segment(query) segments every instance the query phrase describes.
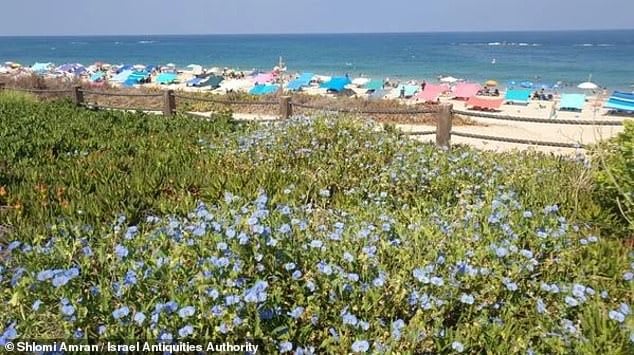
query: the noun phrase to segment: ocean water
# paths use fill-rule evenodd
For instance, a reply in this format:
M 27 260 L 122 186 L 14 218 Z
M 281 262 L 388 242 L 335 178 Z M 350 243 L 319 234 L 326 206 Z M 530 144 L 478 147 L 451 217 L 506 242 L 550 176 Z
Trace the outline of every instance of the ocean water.
M 272 68 L 281 55 L 290 71 L 306 71 L 327 75 L 350 73 L 352 77 L 361 75 L 378 78 L 434 80 L 442 74 L 470 80 L 481 80 L 495 79 L 503 83 L 512 80 L 527 80 L 550 83 L 560 81 L 573 84 L 585 81 L 592 75 L 592 81 L 612 89 L 634 90 L 634 30 L 612 31 L 516 32 L 376 34 L 263 35 L 112 36 L 78 37 L 0 37 L 0 61 L 14 61 L 28 65 L 37 61 L 58 63 L 77 62 L 88 65 L 96 61 L 135 64 L 162 64 L 171 62 L 183 67 L 192 63 L 211 66 L 266 70 Z

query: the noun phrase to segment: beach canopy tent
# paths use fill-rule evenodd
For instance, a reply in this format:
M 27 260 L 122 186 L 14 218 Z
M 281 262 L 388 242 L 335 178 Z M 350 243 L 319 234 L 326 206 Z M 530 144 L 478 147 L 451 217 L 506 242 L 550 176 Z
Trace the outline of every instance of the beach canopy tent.
M 265 85 L 257 85 L 250 90 L 248 94 L 255 95 L 259 95 L 257 96 L 263 95 L 272 94 L 276 93 L 279 89 L 279 85 L 269 85 L 263 84 Z
M 481 89 L 480 85 L 476 83 L 461 83 L 455 86 L 454 93 L 454 98 L 461 99 L 467 99 L 471 97 L 476 95 Z
M 344 90 L 345 86 L 351 83 L 350 78 L 345 76 L 343 77 L 333 77 L 329 80 L 321 84 L 321 88 L 325 88 L 329 91 L 339 92 L 343 90 Z
M 299 90 L 303 87 L 308 86 L 312 80 L 315 74 L 311 73 L 302 73 L 297 79 L 290 81 L 287 85 L 287 89 L 293 91 L 297 91 Z
M 48 72 L 53 68 L 53 64 L 49 62 L 47 63 L 41 63 L 37 62 L 32 66 L 31 67 L 31 71 L 32 71 L 36 73 L 41 73 Z
M 381 88 L 381 89 L 374 90 L 369 96 L 370 99 L 374 100 L 378 100 L 382 99 L 387 95 L 387 91 L 386 90 Z
M 400 95 L 400 93 L 404 92 L 404 96 L 407 97 L 411 97 L 415 95 L 420 89 L 421 88 L 417 85 L 406 85 L 400 84 L 396 89 L 398 94 Z
M 140 83 L 141 81 L 146 79 L 150 77 L 150 73 L 146 71 L 136 71 L 132 73 L 128 76 L 128 78 L 122 83 L 126 86 L 131 86 Z
M 126 64 L 124 65 L 123 65 L 118 68 L 117 69 L 115 73 L 118 74 L 126 71 L 130 71 L 134 70 L 134 66 L 132 65 Z
M 247 89 L 249 89 L 253 87 L 253 83 L 248 79 L 232 79 L 230 80 L 225 80 L 220 84 L 220 88 L 223 90 L 227 92 L 232 91 L 247 91 Z
M 586 96 L 583 94 L 561 94 L 561 100 L 559 106 L 559 110 L 573 110 L 582 111 L 585 104 Z
M 159 74 L 156 80 L 157 83 L 162 84 L 170 84 L 175 82 L 177 78 L 177 74 L 175 73 L 166 72 Z
M 85 67 L 83 65 L 76 63 L 69 63 L 61 65 L 55 69 L 55 71 L 60 72 L 66 72 L 76 74 L 78 74 L 86 71 Z
M 275 80 L 276 76 L 274 73 L 270 72 L 268 73 L 260 73 L 253 76 L 252 81 L 253 82 L 257 84 L 263 84 L 272 82 Z
M 105 77 L 105 73 L 101 71 L 96 71 L 98 72 L 93 73 L 90 78 L 90 81 L 95 82 L 102 81 Z
M 634 113 L 634 93 L 630 93 L 615 91 L 605 104 L 605 108 L 606 108 L 622 112 L 627 112 Z
M 109 80 L 113 82 L 124 83 L 133 72 L 133 70 L 128 70 L 121 72 L 113 76 L 111 76 L 113 77 Z
M 203 68 L 201 65 L 191 64 L 186 67 L 189 69 L 191 69 L 192 73 L 196 75 L 199 74 L 201 74 L 203 72 Z
M 499 110 L 505 100 L 502 98 L 487 98 L 479 96 L 471 96 L 467 101 L 467 106 L 478 109 L 487 110 Z
M 528 105 L 531 94 L 531 90 L 510 89 L 506 91 L 505 96 L 505 101 L 512 104 L 523 104 Z
M 368 91 L 372 91 L 376 92 L 378 90 L 382 90 L 384 84 L 382 80 L 370 80 L 362 87 Z
M 446 84 L 426 84 L 424 90 L 418 93 L 417 98 L 424 102 L 436 102 L 442 93 L 449 91 L 449 86 Z
M 200 86 L 201 83 L 205 81 L 205 78 L 195 77 L 190 80 L 187 81 L 187 86 L 193 86 L 195 87 Z
M 225 79 L 221 76 L 213 75 L 211 75 L 207 77 L 205 81 L 202 82 L 198 85 L 201 87 L 209 87 L 213 89 L 218 88 L 223 81 Z

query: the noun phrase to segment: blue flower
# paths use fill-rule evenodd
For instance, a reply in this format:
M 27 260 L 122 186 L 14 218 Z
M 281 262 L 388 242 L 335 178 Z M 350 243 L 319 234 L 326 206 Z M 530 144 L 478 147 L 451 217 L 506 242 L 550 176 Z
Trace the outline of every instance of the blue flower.
M 284 268 L 288 271 L 294 270 L 296 268 L 296 264 L 295 264 L 291 262 L 284 264 Z
M 248 303 L 261 303 L 266 301 L 267 295 L 266 290 L 268 286 L 267 282 L 259 280 L 250 288 L 245 291 L 244 296 L 244 301 Z M 235 296 L 238 299 L 232 299 L 234 298 L 228 299 L 232 296 L 228 296 L 225 300 L 228 306 L 235 303 L 239 302 L 239 297 Z
M 63 304 L 61 307 L 61 313 L 67 316 L 71 316 L 75 313 L 75 309 L 72 305 L 68 304 Z
M 178 305 L 176 301 L 169 301 L 162 306 L 162 309 L 165 309 L 167 312 L 172 313 L 176 312 L 177 308 L 178 310 Z
M 346 312 L 347 313 L 344 313 L 342 317 L 343 319 L 343 324 L 346 325 L 356 326 L 358 322 L 358 320 L 356 316 L 350 313 Z
M 122 259 L 128 256 L 128 249 L 124 246 L 120 244 L 117 244 L 115 248 L 115 254 L 121 259 Z
M 38 273 L 37 277 L 36 277 L 38 281 L 45 281 L 52 278 L 55 274 L 53 270 L 47 269 L 48 270 L 44 270 Z
M 619 306 L 619 312 L 620 312 L 625 315 L 629 315 L 631 312 L 630 313 L 630 308 L 627 304 L 623 303 L 622 302 Z
M 279 343 L 279 348 L 278 348 L 280 353 L 284 353 L 292 351 L 293 347 L 292 343 L 287 341 L 286 341 Z
M 495 249 L 496 256 L 500 258 L 502 258 L 508 255 L 508 251 L 506 248 L 502 247 L 499 247 Z
M 413 270 L 413 276 L 420 282 L 424 284 L 426 284 L 430 282 L 430 280 L 428 276 L 428 273 L 422 268 L 417 268 Z
M 235 295 L 229 295 L 225 297 L 225 303 L 228 307 L 229 306 L 236 304 L 240 302 L 240 297 Z
M 568 296 L 566 296 L 565 299 L 564 298 L 566 304 L 571 307 L 575 307 L 579 305 L 579 304 L 578 300 L 572 297 Z
M 297 307 L 292 310 L 292 311 L 288 313 L 289 316 L 295 319 L 297 319 L 301 317 L 304 312 L 304 307 Z
M 83 248 L 82 251 L 83 252 L 85 256 L 90 257 L 93 255 L 92 249 L 89 247 L 91 246 L 87 246 Z
M 457 352 L 460 353 L 464 351 L 464 346 L 461 342 L 457 341 L 453 341 L 451 345 L 452 349 Z
M 193 331 L 193 326 L 189 325 L 186 325 L 179 329 L 178 333 L 180 338 L 184 338 L 193 334 L 194 330 Z
M 112 313 L 112 318 L 119 320 L 120 319 L 126 316 L 130 313 L 130 309 L 128 307 L 124 306 L 114 310 Z
M 344 252 L 343 257 L 344 260 L 350 263 L 352 263 L 354 260 L 354 256 L 348 252 Z
M 99 335 L 101 335 L 105 333 L 107 329 L 105 325 L 102 325 L 98 326 L 97 330 Z
M 358 353 L 364 353 L 368 351 L 369 349 L 369 342 L 365 340 L 357 340 L 352 344 L 351 348 L 353 352 Z
M 623 279 L 626 281 L 630 281 L 634 279 L 634 273 L 630 272 L 626 272 L 625 274 L 624 272 Z
M 42 303 L 42 301 L 38 299 L 39 300 L 37 300 L 33 303 L 31 308 L 32 308 L 33 311 L 38 311 L 40 307 L 40 306 Z
M 146 316 L 141 312 L 137 312 L 134 316 L 133 320 L 137 323 L 137 325 L 141 326 L 144 322 L 146 318 Z
M 289 233 L 291 230 L 291 228 L 289 224 L 283 224 L 278 230 L 280 233 L 285 234 Z
M 15 323 L 11 323 L 4 331 L 0 337 L 0 346 L 5 346 L 7 342 L 7 341 L 11 341 L 16 339 L 18 337 L 18 333 L 15 327 Z
M 444 280 L 442 278 L 438 277 L 432 277 L 430 280 L 431 284 L 432 284 L 436 286 L 440 286 L 439 287 L 444 285 Z
M 620 323 L 623 323 L 625 320 L 625 315 L 622 313 L 618 311 L 611 311 L 608 313 L 608 317 L 614 321 L 616 321 Z
M 475 300 L 473 296 L 472 295 L 468 295 L 463 293 L 460 299 L 461 302 L 466 304 L 471 305 L 473 304 Z
M 173 341 L 173 337 L 172 333 L 166 331 L 162 331 L 164 332 L 161 332 L 158 339 L 162 342 L 170 343 Z
M 299 280 L 302 276 L 302 272 L 298 270 L 297 270 L 293 272 L 292 277 L 295 280 Z
M 546 306 L 541 298 L 539 298 L 537 299 L 536 308 L 538 313 L 541 314 L 542 314 L 546 312 Z
M 391 323 L 391 334 L 392 338 L 396 340 L 400 340 L 401 336 L 401 331 L 405 326 L 405 322 L 401 319 L 399 319 Z
M 217 244 L 217 249 L 221 251 L 223 251 L 227 250 L 228 246 L 227 243 L 223 242 L 221 242 Z
M 125 285 L 133 285 L 137 283 L 137 277 L 135 272 L 131 270 L 128 270 L 125 277 L 124 282 Z
M 178 315 L 183 319 L 193 316 L 195 313 L 195 307 L 191 306 L 186 306 L 188 307 L 184 307 L 179 310 Z

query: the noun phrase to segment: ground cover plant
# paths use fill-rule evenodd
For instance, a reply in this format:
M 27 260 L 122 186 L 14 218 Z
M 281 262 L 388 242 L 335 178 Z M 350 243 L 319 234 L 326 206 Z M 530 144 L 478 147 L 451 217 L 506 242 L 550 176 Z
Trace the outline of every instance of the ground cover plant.
M 601 211 L 588 171 L 593 162 L 533 153 L 496 154 L 457 146 L 448 153 L 410 139 L 393 130 L 378 131 L 371 124 L 347 117 L 298 117 L 279 124 L 237 124 L 224 115 L 205 122 L 180 116 L 169 118 L 138 113 L 94 112 L 78 109 L 67 102 L 38 103 L 24 96 L 0 97 L 0 218 L 0 343 L 19 338 L 67 338 L 88 339 L 145 338 L 168 342 L 186 339 L 261 339 L 269 353 L 414 353 L 629 354 L 634 350 L 634 319 L 630 308 L 633 300 L 634 254 L 593 222 L 591 210 Z

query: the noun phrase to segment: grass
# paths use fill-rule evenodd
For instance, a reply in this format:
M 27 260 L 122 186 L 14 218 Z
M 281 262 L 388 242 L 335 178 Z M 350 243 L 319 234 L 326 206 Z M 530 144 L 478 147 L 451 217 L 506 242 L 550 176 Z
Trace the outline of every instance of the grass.
M 0 341 L 13 338 L 144 338 L 160 340 L 218 338 L 233 342 L 246 337 L 261 339 L 267 352 L 292 351 L 328 353 L 365 352 L 422 353 L 469 353 L 628 354 L 634 350 L 633 284 L 634 260 L 630 250 L 595 226 L 591 211 L 600 212 L 586 166 L 575 160 L 536 153 L 489 153 L 458 146 L 448 153 L 407 138 L 396 131 L 376 131 L 372 125 L 351 117 L 296 118 L 276 125 L 235 124 L 227 115 L 204 121 L 140 114 L 78 110 L 67 102 L 37 103 L 26 97 L 0 96 L 0 206 L 0 220 L 10 229 L 2 238 L 0 284 Z

